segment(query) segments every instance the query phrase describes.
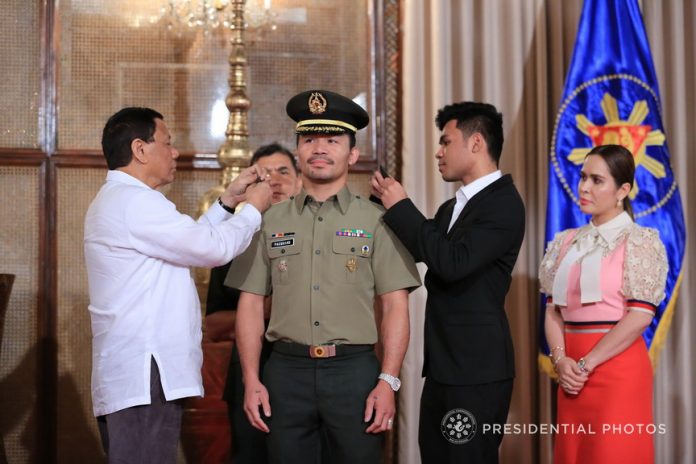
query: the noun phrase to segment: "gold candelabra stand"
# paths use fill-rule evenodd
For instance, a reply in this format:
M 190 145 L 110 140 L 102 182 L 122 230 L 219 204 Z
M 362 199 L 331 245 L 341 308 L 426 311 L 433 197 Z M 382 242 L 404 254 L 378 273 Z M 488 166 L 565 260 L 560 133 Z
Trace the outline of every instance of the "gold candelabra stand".
M 245 37 L 246 26 L 244 16 L 245 4 L 246 0 L 232 0 L 228 7 L 233 9 L 229 27 L 231 34 L 229 41 L 231 48 L 228 62 L 230 66 L 228 81 L 229 89 L 225 102 L 230 114 L 228 120 L 225 133 L 225 140 L 217 153 L 217 159 L 222 169 L 220 180 L 218 185 L 211 188 L 201 197 L 198 203 L 198 216 L 202 215 L 220 196 L 229 184 L 240 172 L 244 167 L 248 166 L 252 155 L 249 147 L 248 132 L 248 113 L 251 103 L 247 95 L 247 59 Z M 210 270 L 202 268 L 195 268 L 193 274 L 201 301 L 205 301 L 205 297 L 210 278 Z
M 200 200 L 198 206 L 199 215 L 206 211 L 213 202 L 222 194 L 229 183 L 238 175 L 242 168 L 248 166 L 251 156 L 248 137 L 248 113 L 251 103 L 247 95 L 247 57 L 245 39 L 245 26 L 244 12 L 246 0 L 231 0 L 229 7 L 232 8 L 232 20 L 229 26 L 231 34 L 229 42 L 231 48 L 229 58 L 230 69 L 228 78 L 229 90 L 225 103 L 230 113 L 225 134 L 225 141 L 217 152 L 217 159 L 222 168 L 220 183 L 206 192 Z

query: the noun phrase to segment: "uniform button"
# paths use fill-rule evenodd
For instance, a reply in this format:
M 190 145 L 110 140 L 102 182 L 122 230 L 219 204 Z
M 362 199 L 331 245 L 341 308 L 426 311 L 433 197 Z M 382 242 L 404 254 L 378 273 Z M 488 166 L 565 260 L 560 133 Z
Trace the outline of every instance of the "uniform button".
M 353 247 L 351 247 L 351 252 L 355 252 L 355 248 Z
M 320 322 L 319 321 L 315 321 L 314 324 L 315 326 L 319 326 L 320 324 Z
M 321 253 L 321 251 L 319 250 L 315 250 L 315 254 L 318 255 L 322 254 Z
M 323 217 L 318 217 L 318 221 L 321 222 L 323 221 Z
M 285 249 L 281 249 L 281 254 L 282 254 L 286 253 L 286 250 Z
M 315 291 L 319 290 L 320 286 L 319 288 L 319 285 L 314 285 L 313 288 Z
M 361 197 L 358 195 L 356 195 L 356 199 L 360 199 Z

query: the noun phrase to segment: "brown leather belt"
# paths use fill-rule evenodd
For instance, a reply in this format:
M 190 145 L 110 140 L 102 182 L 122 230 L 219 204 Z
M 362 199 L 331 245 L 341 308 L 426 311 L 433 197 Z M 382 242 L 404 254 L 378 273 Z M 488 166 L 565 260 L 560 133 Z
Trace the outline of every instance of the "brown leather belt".
M 286 355 L 302 357 L 317 358 L 327 358 L 345 356 L 357 353 L 374 351 L 374 345 L 361 344 L 362 345 L 345 344 L 307 345 L 289 342 L 278 341 L 273 344 L 273 350 Z

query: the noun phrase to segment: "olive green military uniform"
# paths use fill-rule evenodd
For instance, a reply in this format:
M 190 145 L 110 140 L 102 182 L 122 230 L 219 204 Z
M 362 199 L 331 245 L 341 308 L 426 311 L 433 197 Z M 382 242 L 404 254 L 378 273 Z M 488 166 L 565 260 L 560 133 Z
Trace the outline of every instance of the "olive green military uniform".
M 373 308 L 375 296 L 402 289 L 413 289 L 421 284 L 413 259 L 381 219 L 383 209 L 369 201 L 353 194 L 345 187 L 337 195 L 319 204 L 303 191 L 297 196 L 273 206 L 264 214 L 262 226 L 247 251 L 233 262 L 225 284 L 243 291 L 265 296 L 273 293 L 273 304 L 267 339 L 274 342 L 276 348 L 264 370 L 264 380 L 271 399 L 269 450 L 273 462 L 311 462 L 316 453 L 312 447 L 319 427 L 325 427 L 329 437 L 333 462 L 377 462 L 382 437 L 364 432 L 367 427 L 362 421 L 367 394 L 375 387 L 380 369 L 372 348 L 378 337 Z M 338 344 L 336 358 L 310 358 L 308 345 Z

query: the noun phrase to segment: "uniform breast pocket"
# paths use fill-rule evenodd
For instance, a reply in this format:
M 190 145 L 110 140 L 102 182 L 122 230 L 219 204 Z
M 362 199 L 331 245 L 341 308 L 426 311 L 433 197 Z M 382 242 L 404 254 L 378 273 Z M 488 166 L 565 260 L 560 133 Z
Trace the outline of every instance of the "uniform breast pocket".
M 272 285 L 286 285 L 291 284 L 296 281 L 301 272 L 301 264 L 302 240 L 296 237 L 282 239 L 270 238 L 267 239 L 267 252 L 270 260 Z
M 337 236 L 333 238 L 332 274 L 338 283 L 361 284 L 373 282 L 373 276 L 371 263 L 373 248 L 372 250 L 373 242 L 372 238 L 348 237 Z

